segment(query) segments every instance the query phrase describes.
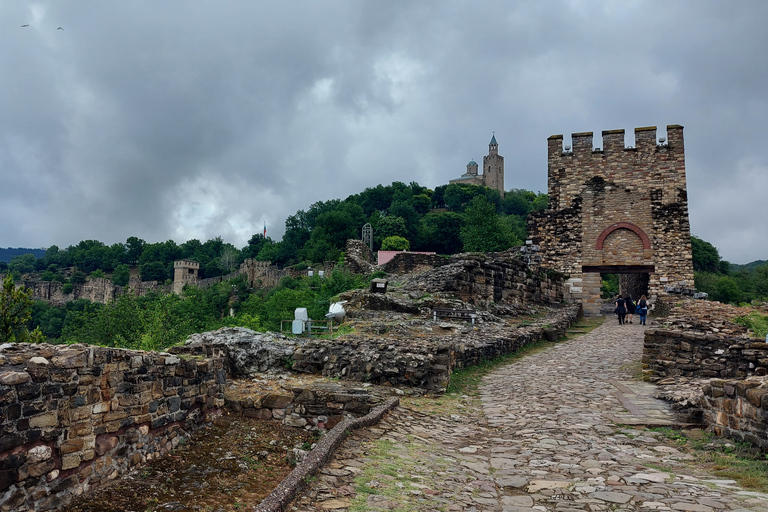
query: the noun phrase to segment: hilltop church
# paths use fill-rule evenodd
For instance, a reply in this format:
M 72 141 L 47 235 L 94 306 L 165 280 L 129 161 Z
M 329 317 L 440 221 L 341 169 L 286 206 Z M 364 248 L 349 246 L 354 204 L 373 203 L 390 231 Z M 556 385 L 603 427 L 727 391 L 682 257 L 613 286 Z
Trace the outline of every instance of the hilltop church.
M 494 134 L 489 144 L 489 154 L 483 157 L 483 165 L 482 174 L 479 174 L 478 164 L 473 160 L 467 164 L 467 172 L 458 178 L 450 180 L 448 184 L 464 184 L 479 185 L 498 190 L 501 196 L 504 197 L 504 158 L 498 154 L 498 145 Z

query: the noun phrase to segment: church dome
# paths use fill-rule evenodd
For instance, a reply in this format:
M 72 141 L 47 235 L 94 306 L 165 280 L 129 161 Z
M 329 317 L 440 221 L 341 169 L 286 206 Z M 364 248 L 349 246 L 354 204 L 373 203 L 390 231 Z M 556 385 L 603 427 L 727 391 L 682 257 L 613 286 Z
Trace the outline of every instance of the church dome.
M 472 160 L 466 165 L 470 166 L 474 165 L 475 166 L 479 165 L 473 160 Z

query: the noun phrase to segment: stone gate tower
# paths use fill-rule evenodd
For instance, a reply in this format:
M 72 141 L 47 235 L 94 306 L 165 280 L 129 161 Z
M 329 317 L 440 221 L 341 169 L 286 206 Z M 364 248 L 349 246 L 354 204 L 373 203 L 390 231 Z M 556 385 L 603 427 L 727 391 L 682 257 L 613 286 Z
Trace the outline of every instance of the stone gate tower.
M 635 128 L 635 147 L 624 147 L 624 130 L 602 131 L 603 148 L 593 148 L 593 132 L 572 134 L 573 149 L 563 149 L 563 135 L 550 136 L 548 140 L 548 209 L 529 216 L 529 232 L 534 244 L 538 244 L 546 266 L 570 275 L 569 284 L 571 300 L 582 302 L 585 315 L 599 315 L 601 306 L 600 289 L 602 272 L 635 276 L 633 291 L 640 285 L 652 301 L 668 286 L 693 287 L 693 272 L 687 200 L 683 135 L 683 126 L 669 124 L 666 137 L 657 142 L 656 127 Z

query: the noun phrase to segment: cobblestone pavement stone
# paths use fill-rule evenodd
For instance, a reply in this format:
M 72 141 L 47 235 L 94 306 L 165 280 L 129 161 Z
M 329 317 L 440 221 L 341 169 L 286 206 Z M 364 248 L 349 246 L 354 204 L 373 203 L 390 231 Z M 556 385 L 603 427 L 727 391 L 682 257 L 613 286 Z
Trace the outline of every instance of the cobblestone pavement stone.
M 480 386 L 480 399 L 465 397 L 449 410 L 441 409 L 441 398 L 407 400 L 375 428 L 353 433 L 326 468 L 292 505 L 296 511 L 336 510 L 501 511 L 505 512 L 554 511 L 662 510 L 704 512 L 751 510 L 768 512 L 768 495 L 742 490 L 733 481 L 717 479 L 692 463 L 691 457 L 665 442 L 663 435 L 642 427 L 675 423 L 665 403 L 651 397 L 655 386 L 631 380 L 642 352 L 642 327 L 632 324 L 618 326 L 608 319 L 602 326 L 585 335 L 522 358 L 487 375 Z

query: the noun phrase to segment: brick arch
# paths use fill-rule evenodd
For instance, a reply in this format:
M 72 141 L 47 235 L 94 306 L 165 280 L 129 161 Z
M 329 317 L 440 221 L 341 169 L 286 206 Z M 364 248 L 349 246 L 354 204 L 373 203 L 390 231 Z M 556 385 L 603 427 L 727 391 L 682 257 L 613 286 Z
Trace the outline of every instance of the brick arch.
M 630 223 L 624 222 L 619 222 L 608 227 L 601 233 L 597 239 L 596 246 L 596 250 L 602 250 L 604 241 L 609 234 L 618 229 L 627 229 L 634 232 L 641 238 L 644 249 L 651 249 L 651 244 L 649 238 L 642 229 Z

